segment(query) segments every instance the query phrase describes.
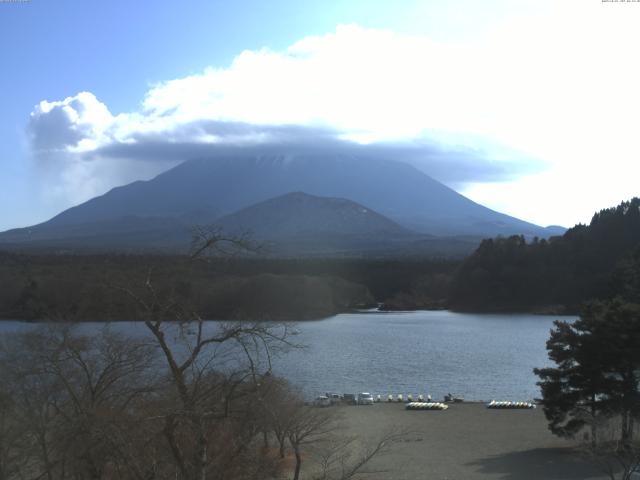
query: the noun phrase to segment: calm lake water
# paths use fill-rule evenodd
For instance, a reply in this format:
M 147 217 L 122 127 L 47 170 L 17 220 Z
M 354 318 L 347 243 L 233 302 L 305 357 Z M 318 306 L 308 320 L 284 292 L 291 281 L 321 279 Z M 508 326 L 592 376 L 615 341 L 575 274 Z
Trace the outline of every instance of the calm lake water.
M 550 364 L 544 347 L 555 316 L 516 314 L 464 314 L 445 311 L 418 311 L 418 312 L 342 314 L 319 321 L 297 323 L 298 335 L 296 342 L 308 345 L 306 349 L 293 351 L 274 361 L 274 373 L 286 376 L 309 396 L 327 392 L 353 393 L 367 391 L 385 396 L 390 393 L 431 394 L 436 400 L 448 392 L 461 395 L 470 400 L 529 400 L 540 396 L 532 369 Z M 132 322 L 113 323 L 113 328 L 135 335 L 144 333 L 144 325 Z M 0 333 L 32 328 L 28 323 L 0 321 Z M 101 324 L 83 324 L 80 328 L 90 331 L 99 329 Z M 575 317 L 561 317 L 567 321 Z

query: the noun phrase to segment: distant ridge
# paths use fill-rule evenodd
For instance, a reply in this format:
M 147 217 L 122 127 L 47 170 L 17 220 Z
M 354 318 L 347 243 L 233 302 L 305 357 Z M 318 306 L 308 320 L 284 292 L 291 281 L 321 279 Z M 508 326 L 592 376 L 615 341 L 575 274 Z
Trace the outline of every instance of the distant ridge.
M 235 213 L 219 219 L 215 222 L 228 232 L 241 232 L 249 229 L 257 238 L 276 239 L 315 235 L 406 235 L 412 233 L 393 221 L 362 205 L 347 199 L 313 196 L 302 192 L 291 192 L 242 209 Z
M 303 226 L 318 234 L 346 235 L 348 227 L 386 226 L 396 236 L 411 232 L 443 237 L 462 236 L 475 238 L 516 234 L 545 237 L 562 233 L 556 227 L 548 229 L 493 211 L 470 200 L 407 164 L 391 160 L 342 155 L 309 154 L 232 156 L 187 161 L 147 181 L 140 181 L 116 188 L 103 195 L 62 212 L 47 222 L 24 229 L 16 229 L 0 234 L 0 243 L 73 245 L 96 244 L 117 249 L 130 245 L 140 248 L 183 245 L 191 225 L 221 222 L 234 228 L 249 219 L 253 230 L 265 236 L 299 235 Z M 308 212 L 288 225 L 283 221 L 304 206 Z M 334 217 L 313 222 L 312 217 L 326 215 L 333 210 Z M 358 208 L 365 208 L 372 215 L 354 216 Z M 338 220 L 346 212 L 352 212 L 348 220 Z M 324 232 L 317 231 L 322 222 L 327 224 Z M 260 209 L 268 210 L 270 215 L 257 214 Z

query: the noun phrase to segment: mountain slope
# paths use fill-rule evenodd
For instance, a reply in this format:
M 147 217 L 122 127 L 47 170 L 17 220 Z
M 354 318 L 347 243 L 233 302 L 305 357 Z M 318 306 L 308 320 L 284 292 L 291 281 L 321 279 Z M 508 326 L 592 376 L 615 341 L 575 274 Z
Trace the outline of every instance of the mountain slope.
M 53 248 L 80 248 L 108 250 L 132 249 L 136 250 L 151 249 L 163 249 L 179 246 L 188 246 L 191 239 L 191 233 L 194 223 L 187 217 L 141 217 L 133 215 L 78 223 L 61 224 L 53 222 L 47 222 L 31 227 L 10 230 L 0 234 L 0 246 L 15 248 L 23 247 L 48 249 Z
M 391 220 L 364 206 L 346 199 L 314 196 L 301 192 L 292 192 L 248 207 L 217 220 L 216 224 L 226 232 L 233 234 L 251 233 L 251 237 L 264 244 L 265 252 L 281 256 L 338 255 L 352 256 L 364 253 L 388 256 L 391 252 L 400 253 L 424 251 L 425 247 L 415 248 L 414 243 L 431 237 L 409 231 Z M 456 254 L 469 253 L 473 246 L 467 243 L 454 245 L 450 250 Z M 440 255 L 443 250 L 440 245 L 429 245 L 425 249 L 436 253 L 436 246 Z
M 269 239 L 287 239 L 293 237 L 317 235 L 400 235 L 408 235 L 408 231 L 396 223 L 366 207 L 346 199 L 314 196 L 301 192 L 292 192 L 245 208 L 235 213 L 221 218 L 216 221 L 225 231 L 238 232 L 249 230 L 258 238 Z
M 188 214 L 200 218 L 212 219 L 289 192 L 300 191 L 313 195 L 349 199 L 373 209 L 409 229 L 436 235 L 476 235 L 487 236 L 517 234 L 548 236 L 543 228 L 491 210 L 468 199 L 409 165 L 397 161 L 345 156 L 307 155 L 230 156 L 222 158 L 187 161 L 149 181 L 141 181 L 113 189 L 104 195 L 62 212 L 47 223 L 62 225 L 118 218 L 126 215 L 172 217 Z

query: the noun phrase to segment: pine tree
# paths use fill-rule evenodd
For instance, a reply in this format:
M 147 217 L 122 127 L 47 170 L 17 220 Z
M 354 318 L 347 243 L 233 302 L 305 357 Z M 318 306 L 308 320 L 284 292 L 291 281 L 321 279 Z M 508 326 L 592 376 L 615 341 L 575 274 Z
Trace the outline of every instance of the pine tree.
M 556 367 L 544 368 L 533 370 L 542 380 L 537 384 L 542 388 L 543 406 L 551 431 L 558 436 L 572 437 L 586 427 L 590 428 L 592 443 L 597 442 L 597 429 L 600 420 L 619 417 L 621 422 L 621 443 L 626 444 L 632 441 L 634 420 L 640 416 L 640 395 L 638 390 L 640 377 L 640 306 L 615 300 L 608 302 L 594 302 L 585 307 L 580 319 L 572 323 L 556 321 L 547 344 L 549 358 L 556 363 Z

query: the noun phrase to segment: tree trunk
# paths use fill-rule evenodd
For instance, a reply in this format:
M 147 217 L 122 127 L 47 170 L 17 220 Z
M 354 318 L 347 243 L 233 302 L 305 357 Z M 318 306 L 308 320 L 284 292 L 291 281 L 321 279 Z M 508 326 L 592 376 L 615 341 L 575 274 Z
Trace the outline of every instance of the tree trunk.
M 594 450 L 597 448 L 597 430 L 598 426 L 597 423 L 598 421 L 597 416 L 596 401 L 596 397 L 593 393 L 591 400 L 591 415 L 592 419 L 591 426 L 591 445 Z
M 53 480 L 53 475 L 51 469 L 51 464 L 48 451 L 49 453 L 48 447 L 46 441 L 46 432 L 38 431 L 38 438 L 40 445 L 43 458 L 44 464 L 46 471 L 46 478 L 49 480 Z
M 621 439 L 622 445 L 626 448 L 629 444 L 630 440 L 629 435 L 629 414 L 624 407 L 621 413 Z
M 293 480 L 299 480 L 299 476 L 301 467 L 302 459 L 298 446 L 294 446 L 294 449 L 296 461 L 295 470 Z
M 165 419 L 165 424 L 163 429 L 163 433 L 169 445 L 172 455 L 181 474 L 184 479 L 188 479 L 188 474 L 183 455 L 178 445 L 178 442 L 175 435 L 175 431 L 177 426 L 176 422 L 173 416 L 167 416 Z
M 206 480 L 207 454 L 207 441 L 205 431 L 204 423 L 202 418 L 198 418 L 198 450 L 199 472 L 199 480 Z

